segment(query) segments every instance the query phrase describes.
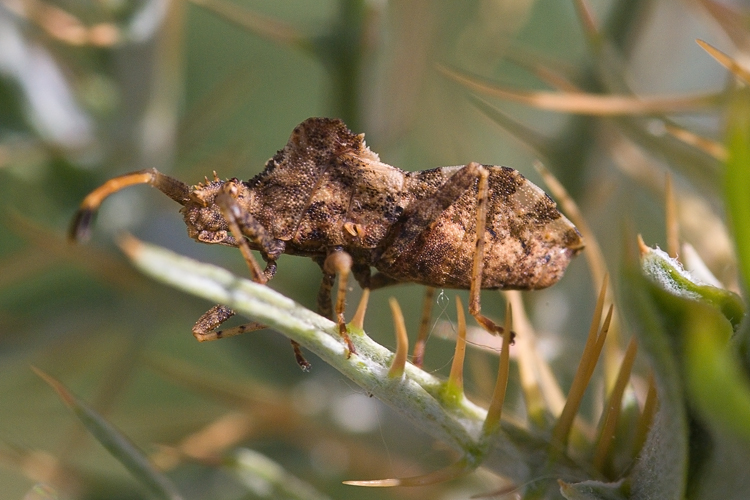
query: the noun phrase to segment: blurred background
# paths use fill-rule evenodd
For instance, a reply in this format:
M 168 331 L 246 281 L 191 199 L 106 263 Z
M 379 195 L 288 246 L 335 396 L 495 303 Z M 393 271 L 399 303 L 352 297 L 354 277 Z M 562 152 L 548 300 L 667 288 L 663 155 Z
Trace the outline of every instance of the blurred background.
M 189 240 L 176 203 L 144 185 L 127 189 L 105 201 L 87 244 L 73 245 L 65 238 L 70 220 L 84 196 L 110 177 L 153 166 L 191 185 L 209 176 L 252 178 L 287 140 L 294 126 L 310 116 L 341 117 L 385 162 L 409 170 L 477 162 L 511 166 L 544 187 L 532 163 L 540 159 L 565 186 L 591 226 L 612 273 L 629 247 L 626 236 L 641 233 L 648 244 L 664 246 L 664 181 L 668 170 L 675 184 L 683 239 L 692 245 L 718 279 L 736 289 L 733 253 L 722 218 L 719 172 L 724 90 L 730 80 L 725 70 L 694 42 L 698 37 L 731 54 L 749 50 L 746 3 L 691 0 L 511 0 L 306 1 L 302 0 L 84 1 L 0 0 L 0 499 L 56 498 L 34 486 L 47 483 L 62 498 L 91 499 L 147 498 L 148 492 L 84 428 L 30 366 L 51 374 L 113 423 L 167 472 L 185 498 L 243 499 L 264 497 L 258 482 L 221 467 L 223 459 L 259 452 L 327 498 L 461 498 L 494 489 L 498 479 L 482 471 L 458 481 L 424 488 L 366 489 L 341 485 L 342 480 L 411 476 L 446 466 L 456 456 L 310 354 L 311 373 L 301 373 L 285 337 L 268 330 L 200 345 L 189 332 L 195 320 L 212 305 L 148 280 L 131 267 L 114 242 L 122 231 L 246 276 L 240 252 Z M 523 295 L 542 347 L 564 389 L 570 384 L 597 295 L 586 260 L 579 256 L 558 286 Z M 365 328 L 380 344 L 395 345 L 387 297 L 398 297 L 413 340 L 422 310 L 423 287 L 405 285 L 373 292 Z M 313 310 L 320 279 L 319 267 L 307 259 L 282 256 L 272 287 Z M 480 404 L 490 396 L 497 353 L 478 349 L 469 351 L 467 391 Z M 439 374 L 447 374 L 454 342 L 434 338 L 428 343 L 425 368 Z M 455 320 L 454 290 L 437 291 L 431 322 Z M 483 293 L 483 313 L 502 319 L 503 297 L 496 292 Z M 509 412 L 520 411 L 517 374 L 511 373 Z M 626 97 L 622 106 L 586 97 L 594 94 Z M 649 96 L 654 108 L 638 109 L 634 95 Z M 361 293 L 352 281 L 349 318 Z M 571 98 L 545 101 L 544 96 L 564 93 Z

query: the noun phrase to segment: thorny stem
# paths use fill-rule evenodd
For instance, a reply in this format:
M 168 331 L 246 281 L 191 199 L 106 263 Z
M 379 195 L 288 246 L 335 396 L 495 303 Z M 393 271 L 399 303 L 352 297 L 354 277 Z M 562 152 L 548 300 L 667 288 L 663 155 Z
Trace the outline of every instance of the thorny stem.
M 180 256 L 169 251 L 128 237 L 120 245 L 140 270 L 160 281 L 192 294 L 227 306 L 282 333 L 312 352 L 374 396 L 391 406 L 408 418 L 421 430 L 446 443 L 467 457 L 482 456 L 482 465 L 519 484 L 525 483 L 540 465 L 540 451 L 550 446 L 544 440 L 507 422 L 502 422 L 498 435 L 489 442 L 483 439 L 482 429 L 488 412 L 464 397 L 448 402 L 443 399 L 446 382 L 406 362 L 403 377 L 389 377 L 388 372 L 395 355 L 362 332 L 350 327 L 351 338 L 358 353 L 348 358 L 335 323 L 305 308 L 268 287 L 235 276 L 223 269 Z M 587 472 L 565 458 L 551 466 L 555 469 L 545 471 L 562 478 L 587 477 Z
M 403 376 L 408 350 L 408 338 L 402 312 L 395 298 L 391 297 L 389 300 L 390 307 L 392 312 L 397 343 L 397 349 L 391 366 L 388 372 L 388 376 L 392 378 L 399 378 Z
M 367 288 L 363 289 L 361 298 L 355 313 L 351 320 L 351 324 L 356 328 L 360 330 L 364 329 L 364 319 L 366 312 L 369 299 L 370 290 Z

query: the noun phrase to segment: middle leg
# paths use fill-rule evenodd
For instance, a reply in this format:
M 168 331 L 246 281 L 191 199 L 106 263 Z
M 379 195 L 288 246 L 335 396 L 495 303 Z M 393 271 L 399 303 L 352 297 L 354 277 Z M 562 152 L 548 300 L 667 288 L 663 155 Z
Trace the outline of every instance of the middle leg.
M 335 312 L 339 333 L 347 346 L 348 352 L 347 357 L 357 352 L 348 334 L 344 313 L 347 289 L 348 277 L 352 269 L 353 261 L 350 255 L 341 249 L 333 249 L 321 264 L 319 260 L 324 275 L 318 295 L 318 307 L 321 314 L 331 319 L 334 311 L 331 296 L 333 285 L 336 275 L 338 275 L 338 287 L 336 297 Z

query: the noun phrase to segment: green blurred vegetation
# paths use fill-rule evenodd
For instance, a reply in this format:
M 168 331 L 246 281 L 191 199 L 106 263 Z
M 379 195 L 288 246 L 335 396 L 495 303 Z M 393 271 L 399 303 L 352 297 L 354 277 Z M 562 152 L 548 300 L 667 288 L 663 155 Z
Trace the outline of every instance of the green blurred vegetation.
M 744 409 L 750 349 L 746 324 L 740 325 L 727 353 L 719 339 L 728 332 L 721 316 L 689 305 L 679 316 L 689 340 L 669 350 L 662 326 L 672 322 L 647 282 L 633 275 L 636 232 L 650 245 L 667 245 L 663 188 L 668 171 L 674 184 L 680 233 L 723 286 L 738 293 L 748 272 L 748 106 L 733 77 L 693 41 L 700 37 L 739 60 L 750 50 L 749 12 L 707 0 L 565 2 L 557 0 L 388 1 L 142 1 L 54 2 L 0 0 L 0 265 L 0 499 L 55 498 L 37 483 L 51 484 L 64 499 L 145 498 L 149 491 L 85 431 L 31 366 L 52 375 L 161 467 L 186 499 L 259 498 L 248 450 L 261 453 L 286 469 L 278 481 L 292 484 L 290 473 L 331 498 L 463 498 L 501 488 L 501 479 L 485 470 L 454 482 L 420 488 L 368 489 L 342 485 L 343 480 L 410 476 L 444 467 L 458 457 L 311 355 L 314 371 L 304 375 L 296 365 L 287 339 L 269 330 L 200 345 L 189 333 L 194 321 L 212 305 L 141 277 L 115 247 L 117 233 L 128 231 L 142 239 L 247 275 L 238 251 L 198 244 L 187 237 L 177 206 L 156 191 L 136 186 L 105 201 L 88 244 L 75 246 L 66 241 L 67 226 L 83 196 L 111 176 L 153 166 L 193 185 L 208 176 L 251 178 L 284 143 L 295 126 L 309 116 L 341 116 L 385 162 L 410 170 L 475 161 L 512 166 L 543 186 L 531 163 L 540 158 L 571 194 L 599 242 L 615 289 L 630 297 L 628 319 L 608 341 L 604 359 L 616 360 L 632 333 L 659 333 L 638 358 L 626 397 L 635 420 L 646 391 L 650 362 L 664 361 L 675 370 L 657 372 L 657 386 L 667 396 L 666 411 L 705 443 L 712 443 L 716 453 L 687 456 L 687 435 L 673 441 L 685 456 L 671 462 L 678 476 L 690 459 L 691 483 L 667 490 L 677 498 L 727 498 L 749 489 L 726 458 L 750 456 L 741 437 L 748 427 L 716 409 L 700 370 L 730 358 L 727 391 L 735 407 Z M 558 286 L 524 296 L 541 348 L 564 392 L 570 388 L 600 286 L 580 256 Z M 539 102 L 524 103 L 492 95 L 497 88 L 530 91 L 656 96 L 666 101 L 689 93 L 707 97 L 676 111 L 602 113 L 603 105 L 587 114 L 554 111 Z M 406 285 L 373 293 L 365 326 L 382 345 L 394 346 L 388 296 L 397 296 L 413 340 L 421 315 L 422 287 Z M 284 256 L 270 286 L 313 310 L 321 273 L 310 260 Z M 480 404 L 489 400 L 498 355 L 477 349 L 468 351 L 467 393 Z M 595 429 L 615 364 L 598 367 L 580 416 Z M 431 338 L 425 369 L 447 375 L 454 342 Z M 513 369 L 504 414 L 524 418 L 518 370 Z M 633 469 L 632 453 L 619 449 L 602 477 L 614 481 Z M 432 320 L 455 320 L 454 291 L 439 292 Z M 484 292 L 483 313 L 501 319 L 506 304 L 498 293 Z M 589 458 L 581 436 L 573 436 L 576 459 Z M 734 111 L 728 151 L 724 150 L 727 109 Z M 469 90 L 454 74 L 480 81 L 485 90 Z M 697 364 L 705 351 L 708 365 L 682 365 L 682 356 Z M 653 465 L 666 460 L 647 446 Z M 355 287 L 349 298 L 351 312 L 361 292 Z M 724 185 L 724 160 L 728 154 L 729 182 Z M 730 233 L 738 234 L 739 260 Z

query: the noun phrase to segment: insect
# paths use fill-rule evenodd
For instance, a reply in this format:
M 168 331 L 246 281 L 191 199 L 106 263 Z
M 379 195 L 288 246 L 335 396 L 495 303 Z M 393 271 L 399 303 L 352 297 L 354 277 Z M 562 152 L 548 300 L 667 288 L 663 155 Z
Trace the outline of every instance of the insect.
M 263 171 L 248 181 L 217 178 L 191 186 L 151 168 L 111 179 L 86 197 L 72 223 L 71 239 L 87 238 L 96 211 L 106 197 L 132 184 L 150 184 L 183 206 L 181 210 L 189 236 L 200 242 L 240 247 L 254 280 L 263 284 L 274 276 L 281 253 L 310 257 L 322 268 L 323 277 L 318 297 L 319 312 L 333 318 L 332 289 L 338 273 L 339 283 L 335 312 L 339 330 L 351 353 L 356 352 L 347 334 L 344 318 L 345 285 L 350 272 L 362 287 L 372 289 L 409 281 L 433 287 L 470 289 L 470 312 L 486 330 L 496 334 L 503 329 L 481 313 L 480 289 L 541 289 L 558 282 L 572 258 L 583 249 L 583 239 L 573 224 L 556 209 L 555 201 L 513 168 L 475 164 L 410 172 L 385 164 L 365 145 L 364 134 L 354 134 L 339 119 L 309 118 L 295 128 L 286 146 L 269 159 Z M 197 321 L 192 333 L 200 340 L 211 340 L 211 332 L 235 312 L 218 304 Z M 261 271 L 250 250 L 257 250 L 267 265 Z

